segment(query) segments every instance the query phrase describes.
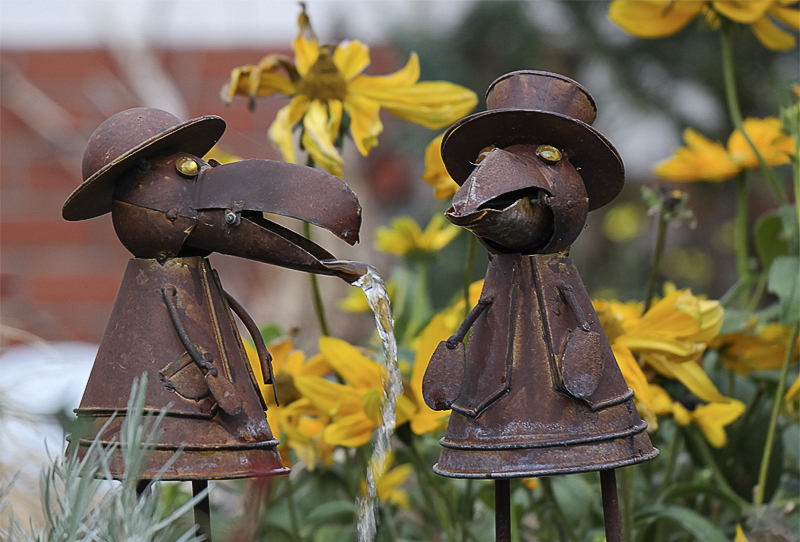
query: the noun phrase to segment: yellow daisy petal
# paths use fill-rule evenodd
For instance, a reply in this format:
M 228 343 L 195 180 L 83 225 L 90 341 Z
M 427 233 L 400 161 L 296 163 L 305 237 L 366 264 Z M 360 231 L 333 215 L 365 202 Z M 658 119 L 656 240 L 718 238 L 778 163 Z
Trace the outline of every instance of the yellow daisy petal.
M 703 1 L 687 0 L 676 1 L 672 0 L 614 0 L 609 7 L 608 14 L 609 18 L 629 33 L 639 38 L 658 38 L 672 35 L 684 28 L 693 18 L 700 14 L 707 2 Z
M 378 141 L 377 137 L 383 130 L 383 126 L 379 116 L 380 106 L 377 102 L 355 95 L 350 94 L 345 101 L 344 106 L 350 118 L 350 126 L 353 140 L 359 152 L 363 156 L 367 156 L 372 148 L 378 145 Z
M 737 0 L 714 0 L 712 3 L 713 7 L 717 12 L 734 21 L 745 24 L 751 24 L 763 17 L 769 7 L 773 4 L 773 0 L 749 0 L 745 1 Z
M 290 121 L 292 105 L 298 98 L 292 100 L 289 105 L 285 106 L 279 110 L 274 120 L 269 129 L 268 134 L 272 142 L 278 149 L 284 161 L 291 163 L 297 163 L 292 134 L 293 123 Z
M 343 164 L 343 160 L 330 137 L 328 126 L 329 121 L 327 105 L 317 99 L 310 102 L 303 118 L 303 134 L 301 140 L 305 149 L 310 155 L 315 163 L 323 167 L 333 174 L 341 176 L 341 168 Z
M 364 44 L 356 40 L 339 43 L 334 52 L 333 60 L 341 75 L 345 80 L 349 81 L 362 73 L 370 64 L 370 57 L 369 48 Z
M 382 376 L 386 370 L 382 365 L 366 357 L 358 348 L 341 339 L 324 336 L 319 339 L 320 352 L 337 373 L 350 385 L 357 388 L 382 390 L 383 385 Z
M 671 363 L 658 356 L 645 356 L 648 364 L 665 376 L 679 381 L 691 391 L 694 395 L 707 402 L 718 402 L 723 403 L 728 400 L 721 394 L 700 365 L 692 361 L 681 363 Z
M 298 72 L 301 76 L 307 75 L 311 67 L 319 57 L 320 51 L 320 47 L 316 39 L 310 39 L 300 36 L 295 39 L 292 46 L 295 53 L 295 61 Z
M 434 188 L 434 196 L 438 199 L 448 199 L 452 197 L 460 187 L 452 178 L 447 171 L 441 156 L 441 145 L 444 134 L 440 134 L 427 145 L 425 153 L 425 170 L 422 177 L 423 181 L 430 185 Z
M 782 122 L 776 117 L 768 117 L 763 119 L 753 118 L 748 118 L 743 121 L 743 128 L 745 132 L 756 147 L 768 166 L 776 166 L 789 163 L 795 150 L 795 143 L 794 138 L 785 132 Z M 759 162 L 752 148 L 740 130 L 735 130 L 728 140 L 727 147 L 729 154 L 744 168 L 752 169 L 759 166 Z
M 695 422 L 700 428 L 708 441 L 714 448 L 723 448 L 727 442 L 727 436 L 724 427 L 736 420 L 745 410 L 745 404 L 737 400 L 732 400 L 726 403 L 715 403 L 699 406 L 692 412 L 692 416 Z
M 726 150 L 720 143 L 711 141 L 690 128 L 685 130 L 683 136 L 688 146 L 677 149 L 674 156 L 657 164 L 654 169 L 654 173 L 661 177 L 672 181 L 685 182 L 701 180 L 712 181 L 721 181 L 729 179 L 738 173 L 741 168 L 731 159 Z

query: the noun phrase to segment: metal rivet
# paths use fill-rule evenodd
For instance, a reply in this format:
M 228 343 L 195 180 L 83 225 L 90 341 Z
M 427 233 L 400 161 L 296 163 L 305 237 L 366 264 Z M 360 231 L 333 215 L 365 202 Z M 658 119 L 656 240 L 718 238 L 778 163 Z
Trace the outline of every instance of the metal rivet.
M 176 161 L 176 167 L 177 171 L 183 175 L 188 177 L 192 177 L 197 175 L 199 171 L 199 166 L 195 160 L 191 158 L 187 157 L 183 157 Z
M 556 148 L 552 146 L 548 145 L 542 145 L 537 148 L 536 153 L 541 159 L 547 163 L 552 164 L 559 162 L 562 158 L 562 153 Z

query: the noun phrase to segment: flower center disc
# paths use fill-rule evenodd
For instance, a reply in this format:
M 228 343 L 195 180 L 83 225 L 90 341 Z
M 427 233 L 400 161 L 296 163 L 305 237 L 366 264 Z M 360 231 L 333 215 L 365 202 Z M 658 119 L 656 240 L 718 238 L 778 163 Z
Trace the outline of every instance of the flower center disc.
M 347 83 L 334 63 L 332 58 L 324 49 L 311 67 L 308 73 L 302 80 L 300 87 L 300 92 L 312 99 L 317 99 L 326 102 L 330 100 L 338 100 L 343 101 L 347 93 Z

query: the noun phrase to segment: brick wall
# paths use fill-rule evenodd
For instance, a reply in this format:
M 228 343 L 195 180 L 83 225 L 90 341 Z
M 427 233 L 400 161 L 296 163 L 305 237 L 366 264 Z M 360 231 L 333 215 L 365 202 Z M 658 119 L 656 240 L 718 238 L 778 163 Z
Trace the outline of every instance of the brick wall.
M 101 338 L 129 255 L 116 238 L 108 215 L 82 222 L 67 222 L 61 219 L 61 205 L 81 180 L 80 166 L 84 145 L 92 131 L 109 116 L 127 108 L 143 105 L 112 54 L 105 50 L 47 51 L 0 50 L 2 73 L 2 107 L 0 115 L 0 303 L 4 339 L 14 336 L 9 327 L 49 340 L 78 340 L 96 342 Z M 234 66 L 257 62 L 266 51 L 256 50 L 213 51 L 181 50 L 155 52 L 159 64 L 172 80 L 187 108 L 187 118 L 216 113 L 224 118 L 229 126 L 221 142 L 225 149 L 247 158 L 277 158 L 265 135 L 277 109 L 287 102 L 279 98 L 261 100 L 256 114 L 250 113 L 243 98 L 227 108 L 219 100 L 219 91 Z M 288 272 L 244 260 L 216 262 L 227 288 L 245 304 L 258 321 L 279 320 L 278 314 L 291 314 L 294 320 L 307 321 L 310 312 L 289 305 L 296 296 L 303 307 L 311 305 L 306 296 L 306 278 L 300 273 Z M 400 67 L 389 52 L 372 51 L 375 73 L 385 73 Z M 287 298 L 262 302 L 270 289 L 282 292 Z M 354 253 L 346 246 L 343 255 L 352 258 Z M 333 252 L 340 256 L 339 245 L 329 245 Z M 340 296 L 342 285 L 329 286 Z M 358 192 L 365 208 L 365 195 Z

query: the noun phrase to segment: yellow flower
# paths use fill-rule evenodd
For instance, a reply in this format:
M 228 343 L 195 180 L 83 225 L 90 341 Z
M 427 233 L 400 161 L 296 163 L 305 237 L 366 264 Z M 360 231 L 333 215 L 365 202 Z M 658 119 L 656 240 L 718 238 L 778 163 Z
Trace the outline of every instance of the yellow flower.
M 775 323 L 769 323 L 759 327 L 754 327 L 748 331 L 726 334 L 715 339 L 710 346 L 718 350 L 721 362 L 730 369 L 744 376 L 748 375 L 751 370 L 766 370 L 780 368 L 783 362 L 791 333 L 791 328 Z M 795 351 L 796 353 L 800 344 L 796 344 Z M 793 360 L 797 361 L 797 354 Z
M 410 506 L 410 500 L 408 494 L 402 487 L 404 483 L 408 480 L 413 472 L 413 466 L 407 463 L 399 465 L 390 469 L 387 468 L 394 460 L 393 454 L 389 454 L 383 458 L 382 465 L 371 464 L 372 471 L 375 478 L 378 499 L 382 502 L 388 502 L 401 509 L 408 509 Z M 362 481 L 361 487 L 362 493 L 366 493 L 366 481 Z
M 762 44 L 772 50 L 790 50 L 795 44 L 795 37 L 776 26 L 774 19 L 796 30 L 800 30 L 800 14 L 797 9 L 788 8 L 795 0 L 615 0 L 609 6 L 608 16 L 617 24 L 629 33 L 639 38 L 659 38 L 673 35 L 685 27 L 696 17 L 702 14 L 712 27 L 718 27 L 720 15 L 737 23 L 748 25 Z
M 743 121 L 743 128 L 763 158 L 768 166 L 777 166 L 789 163 L 795 151 L 795 142 L 793 137 L 787 134 L 781 121 L 776 117 L 768 117 L 763 119 L 753 118 L 748 118 Z M 753 169 L 759 166 L 758 160 L 752 148 L 743 135 L 738 129 L 731 134 L 727 144 L 728 152 L 733 161 L 745 169 Z
M 742 525 L 737 525 L 736 528 L 736 533 L 734 542 L 749 542 L 741 526 Z
M 645 375 L 637 371 L 634 355 L 638 355 L 643 363 L 667 378 L 678 380 L 699 398 L 709 402 L 722 402 L 726 401 L 698 362 L 710 341 L 717 336 L 722 323 L 723 309 L 717 301 L 706 300 L 695 296 L 688 290 L 676 290 L 668 294 L 642 315 L 643 305 L 637 302 L 621 303 L 600 300 L 593 302 L 601 324 L 605 330 L 624 376 L 641 401 L 649 401 Z
M 724 181 L 736 175 L 742 169 L 731 158 L 721 143 L 712 141 L 691 128 L 687 128 L 682 135 L 687 146 L 676 149 L 674 156 L 657 164 L 654 169 L 654 173 L 660 177 L 673 181 L 683 182 L 700 180 L 711 181 Z
M 433 187 L 434 191 L 434 196 L 438 199 L 448 199 L 452 197 L 460 187 L 452 178 L 447 171 L 441 156 L 441 145 L 443 138 L 444 132 L 430 142 L 426 148 L 425 155 L 425 170 L 422 177 L 425 182 Z
M 344 41 L 335 46 L 320 45 L 311 28 L 309 20 L 304 11 L 299 18 L 300 33 L 293 43 L 295 61 L 279 54 L 266 55 L 258 65 L 237 66 L 232 72 L 230 81 L 223 87 L 222 98 L 228 104 L 235 95 L 248 96 L 253 104 L 255 98 L 277 93 L 292 97 L 291 102 L 280 110 L 270 128 L 269 135 L 287 162 L 297 162 L 292 135 L 293 127 L 302 121 L 301 144 L 315 162 L 334 174 L 341 176 L 342 158 L 337 149 L 343 126 L 347 126 L 359 152 L 365 156 L 376 146 L 383 127 L 379 114 L 381 108 L 403 119 L 435 129 L 447 126 L 473 109 L 477 102 L 476 94 L 463 87 L 444 81 L 418 82 L 420 71 L 418 56 L 413 53 L 404 68 L 388 76 L 370 76 L 362 73 L 370 64 L 369 47 L 358 41 Z M 282 68 L 287 75 L 277 73 Z M 350 123 L 342 123 L 346 117 Z
M 313 470 L 318 462 L 328 466 L 332 461 L 333 447 L 323 441 L 322 432 L 328 423 L 329 416 L 301 396 L 295 384 L 297 378 L 313 376 L 320 377 L 329 374 L 333 368 L 320 356 L 316 356 L 307 361 L 304 352 L 295 349 L 291 340 L 281 340 L 269 344 L 276 389 L 281 406 L 275 404 L 274 395 L 271 387 L 263 383 L 261 367 L 254 347 L 248 341 L 244 342 L 246 351 L 257 382 L 268 405 L 267 416 L 272 431 L 281 442 L 279 449 L 285 462 L 289 463 L 288 449 L 293 450 L 309 469 Z
M 758 158 L 740 130 L 735 130 L 728 139 L 727 148 L 689 128 L 684 131 L 684 139 L 688 146 L 678 148 L 674 156 L 657 164 L 654 169 L 656 175 L 669 180 L 682 182 L 702 180 L 711 181 L 725 181 L 744 169 L 758 168 Z M 763 119 L 748 118 L 743 121 L 743 128 L 768 165 L 775 166 L 789 163 L 795 151 L 795 139 L 786 133 L 780 120 L 776 117 L 768 117 Z
M 653 399 L 653 404 L 657 414 L 665 415 L 672 414 L 675 421 L 680 425 L 689 425 L 693 423 L 699 427 L 709 444 L 716 448 L 723 448 L 727 442 L 727 436 L 724 428 L 738 418 L 745 410 L 745 404 L 738 400 L 726 398 L 722 401 L 697 406 L 691 409 L 678 402 L 672 400 L 664 389 L 656 385 L 651 385 L 650 394 Z
M 410 424 L 411 430 L 418 435 L 435 432 L 445 428 L 451 411 L 436 411 L 429 408 L 423 399 L 422 390 L 422 381 L 433 353 L 440 341 L 445 340 L 453 333 L 454 329 L 452 325 L 448 325 L 446 316 L 440 313 L 434 316 L 421 334 L 415 348 L 415 358 L 410 381 L 410 388 L 415 401 L 416 409 L 411 417 Z
M 368 302 L 365 294 L 363 290 L 359 288 L 350 288 L 347 296 L 339 301 L 339 308 L 345 312 L 358 313 L 371 313 L 371 309 Z M 392 305 L 394 301 L 397 288 L 396 282 L 392 279 L 388 279 L 385 284 L 387 294 Z
M 438 214 L 433 216 L 423 232 L 420 227 L 413 218 L 407 216 L 396 218 L 392 221 L 390 227 L 379 227 L 375 233 L 375 242 L 378 249 L 384 252 L 398 256 L 420 256 L 440 250 L 454 239 L 461 230 L 456 226 L 449 223 L 444 215 Z
M 372 435 L 372 431 L 382 423 L 380 412 L 383 400 L 383 381 L 386 369 L 383 365 L 368 358 L 359 349 L 343 340 L 331 337 L 321 337 L 319 343 L 321 356 L 346 383 L 340 384 L 319 376 L 305 376 L 295 378 L 295 385 L 300 392 L 310 403 L 330 416 L 332 421 L 324 430 L 324 440 L 329 444 L 350 447 L 358 447 L 368 443 Z M 397 414 L 396 427 L 407 422 L 414 410 L 413 401 L 404 395 L 397 397 Z

